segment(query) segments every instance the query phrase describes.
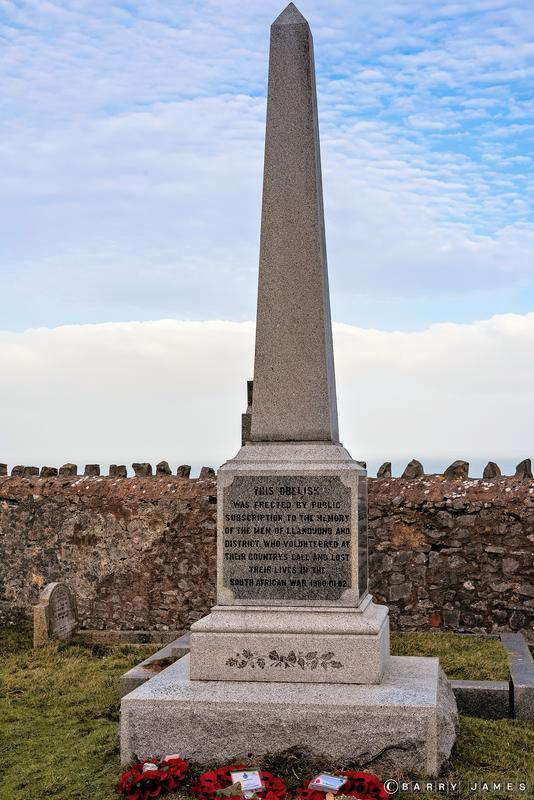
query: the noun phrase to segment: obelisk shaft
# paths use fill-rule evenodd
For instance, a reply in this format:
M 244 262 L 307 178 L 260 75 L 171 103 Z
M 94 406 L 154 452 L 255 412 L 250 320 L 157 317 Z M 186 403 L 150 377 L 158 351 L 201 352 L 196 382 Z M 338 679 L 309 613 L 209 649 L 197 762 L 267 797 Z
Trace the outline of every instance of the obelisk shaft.
M 270 55 L 257 317 L 251 440 L 256 441 L 339 441 L 323 207 L 318 123 L 312 35 L 307 22 L 291 3 L 271 27 Z

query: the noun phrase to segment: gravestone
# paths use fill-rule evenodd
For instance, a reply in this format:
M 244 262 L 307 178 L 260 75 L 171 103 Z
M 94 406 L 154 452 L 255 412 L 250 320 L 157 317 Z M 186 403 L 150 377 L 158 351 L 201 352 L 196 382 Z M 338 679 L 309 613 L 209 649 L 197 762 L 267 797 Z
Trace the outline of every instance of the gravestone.
M 235 457 L 221 466 L 217 475 L 217 603 L 208 615 L 191 626 L 191 653 L 121 701 L 121 761 L 172 749 L 200 763 L 259 760 L 265 754 L 297 747 L 338 766 L 357 761 L 378 768 L 435 774 L 449 753 L 455 738 L 455 700 L 436 659 L 390 658 L 388 608 L 374 603 L 368 591 L 367 476 L 362 462 L 354 461 L 339 440 L 323 210 L 313 46 L 309 25 L 292 2 L 272 25 L 270 54 L 256 339 L 250 435 Z
M 61 582 L 47 584 L 41 593 L 39 602 L 34 608 L 33 620 L 34 624 L 34 646 L 40 646 L 46 643 L 50 638 L 69 639 L 76 630 L 77 626 L 77 612 L 75 596 L 67 585 Z

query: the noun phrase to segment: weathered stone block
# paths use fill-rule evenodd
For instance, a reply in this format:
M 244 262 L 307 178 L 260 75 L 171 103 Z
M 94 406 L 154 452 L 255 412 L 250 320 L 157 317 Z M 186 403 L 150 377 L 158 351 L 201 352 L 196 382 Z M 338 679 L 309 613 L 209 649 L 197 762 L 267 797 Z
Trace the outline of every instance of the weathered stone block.
M 139 463 L 137 462 L 132 464 L 132 468 L 136 477 L 149 477 L 153 475 L 153 472 L 151 464 L 144 462 Z
M 392 466 L 391 462 L 384 462 L 379 468 L 377 472 L 377 478 L 391 478 L 392 474 Z
M 485 467 L 483 473 L 483 479 L 495 479 L 501 477 L 501 471 L 499 467 L 495 462 L 489 461 Z
M 177 477 L 190 478 L 191 466 L 189 465 L 180 465 L 177 469 L 176 473 Z
M 450 466 L 445 469 L 444 476 L 445 478 L 456 479 L 461 479 L 463 480 L 468 478 L 469 467 L 469 463 L 465 461 L 461 460 L 455 460 Z
M 100 464 L 86 464 L 84 472 L 84 476 L 91 477 L 95 477 L 100 476 Z
M 200 479 L 215 477 L 216 473 L 214 469 L 210 467 L 204 466 L 203 466 L 200 471 L 199 476 Z
M 127 469 L 125 465 L 120 465 L 112 464 L 109 468 L 109 477 L 118 478 L 127 478 Z
M 533 479 L 531 459 L 525 459 L 516 466 L 515 477 L 524 480 L 529 480 Z
M 160 461 L 156 466 L 156 475 L 162 476 L 165 475 L 172 475 L 172 472 L 167 461 Z
M 413 458 L 406 467 L 401 477 L 405 479 L 413 479 L 424 476 L 424 469 L 422 464 L 417 460 Z
M 42 466 L 40 472 L 40 478 L 49 478 L 58 476 L 58 469 L 54 467 Z
M 77 475 L 77 465 L 70 463 L 66 463 L 59 468 L 59 476 L 72 477 Z

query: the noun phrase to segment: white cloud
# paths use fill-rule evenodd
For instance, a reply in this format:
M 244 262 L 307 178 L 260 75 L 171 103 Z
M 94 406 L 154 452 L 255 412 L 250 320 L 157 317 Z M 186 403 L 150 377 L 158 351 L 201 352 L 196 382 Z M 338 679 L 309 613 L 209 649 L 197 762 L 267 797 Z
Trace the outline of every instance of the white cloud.
M 236 453 L 240 438 L 240 415 L 246 403 L 245 381 L 252 376 L 254 324 L 221 321 L 189 322 L 164 320 L 160 321 L 73 326 L 0 333 L 0 372 L 4 384 L 0 409 L 3 430 L 0 462 L 57 465 L 67 461 L 113 463 L 168 460 L 175 466 L 184 463 L 217 465 Z M 531 422 L 534 399 L 534 313 L 523 315 L 504 315 L 467 325 L 441 324 L 420 332 L 388 332 L 338 324 L 334 326 L 341 437 L 355 458 L 367 460 L 373 470 L 382 459 L 394 460 L 397 472 L 412 456 L 422 459 L 428 469 L 441 469 L 457 457 L 477 463 L 490 459 L 506 464 L 534 455 L 534 432 Z

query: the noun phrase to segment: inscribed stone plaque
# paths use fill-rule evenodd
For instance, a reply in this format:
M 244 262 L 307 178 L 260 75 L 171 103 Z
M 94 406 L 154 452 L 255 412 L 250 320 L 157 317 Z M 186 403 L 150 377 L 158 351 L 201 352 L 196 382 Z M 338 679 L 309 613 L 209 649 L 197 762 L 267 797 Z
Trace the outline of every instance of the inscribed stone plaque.
M 236 599 L 262 601 L 276 600 L 323 601 L 338 601 L 346 590 L 352 588 L 351 516 L 351 491 L 338 476 L 236 476 L 230 486 L 223 490 L 223 586 L 232 591 Z

